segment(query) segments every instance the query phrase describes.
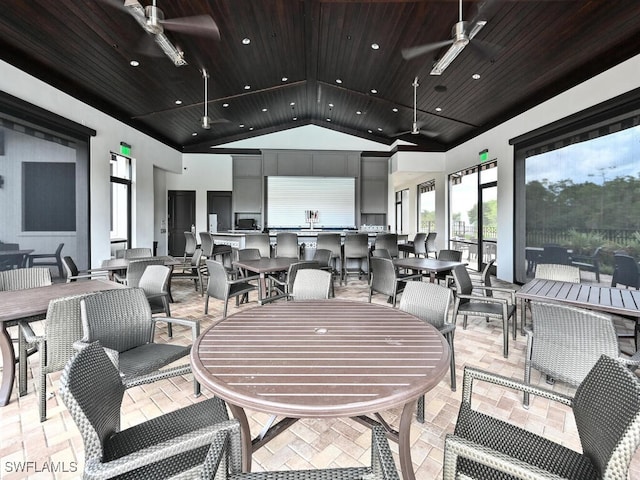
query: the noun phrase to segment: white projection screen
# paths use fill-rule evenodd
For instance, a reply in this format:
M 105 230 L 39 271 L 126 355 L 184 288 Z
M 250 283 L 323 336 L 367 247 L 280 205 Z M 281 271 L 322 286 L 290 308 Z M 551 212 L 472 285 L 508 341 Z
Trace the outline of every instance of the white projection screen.
M 269 176 L 267 180 L 267 224 L 269 228 L 309 228 L 309 224 L 305 222 L 305 210 L 318 210 L 318 221 L 314 224 L 314 228 L 355 228 L 355 178 L 335 177 Z

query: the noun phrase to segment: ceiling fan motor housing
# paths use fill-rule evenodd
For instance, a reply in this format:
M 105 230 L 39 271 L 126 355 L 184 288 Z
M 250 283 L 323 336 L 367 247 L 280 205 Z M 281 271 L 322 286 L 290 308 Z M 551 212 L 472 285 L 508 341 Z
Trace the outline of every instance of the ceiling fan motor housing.
M 164 19 L 164 13 L 158 8 L 154 5 L 150 5 L 145 7 L 145 11 L 146 19 L 145 29 L 150 33 L 155 34 L 159 34 L 163 32 L 163 28 L 161 23 Z
M 467 29 L 468 23 L 467 21 L 460 21 L 456 23 L 452 29 L 452 36 L 454 45 L 466 46 L 469 42 L 469 37 L 467 33 Z

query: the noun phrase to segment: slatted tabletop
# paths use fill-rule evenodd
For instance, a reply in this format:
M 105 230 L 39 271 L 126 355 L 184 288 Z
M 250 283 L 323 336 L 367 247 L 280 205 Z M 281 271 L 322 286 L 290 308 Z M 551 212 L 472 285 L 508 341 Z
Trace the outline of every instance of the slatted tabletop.
M 523 301 L 552 301 L 564 303 L 583 308 L 623 315 L 640 317 L 640 291 L 636 290 L 597 286 L 592 284 L 574 283 L 561 282 L 541 279 L 534 279 L 522 287 L 515 295 Z
M 243 408 L 286 417 L 357 417 L 384 411 L 391 408 L 403 407 L 399 429 L 396 434 L 404 479 L 414 479 L 410 455 L 409 432 L 417 398 L 438 384 L 449 368 L 449 347 L 443 336 L 433 327 L 413 316 L 387 306 L 353 301 L 326 300 L 302 302 L 283 302 L 241 311 L 212 326 L 198 338 L 192 349 L 191 360 L 194 374 L 201 383 L 227 402 L 242 426 L 245 454 L 245 469 L 250 468 L 251 438 Z

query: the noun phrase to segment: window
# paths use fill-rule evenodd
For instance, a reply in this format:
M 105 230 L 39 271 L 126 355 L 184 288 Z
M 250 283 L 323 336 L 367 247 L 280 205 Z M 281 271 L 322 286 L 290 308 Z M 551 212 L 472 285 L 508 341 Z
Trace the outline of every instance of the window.
M 396 217 L 396 222 L 395 231 L 401 235 L 408 226 L 408 202 L 409 190 L 405 189 L 395 193 Z
M 435 231 L 435 220 L 436 216 L 435 201 L 435 180 L 431 180 L 418 185 L 418 207 L 417 232 L 427 232 Z
M 110 162 L 111 200 L 110 238 L 112 244 L 116 243 L 120 244 L 118 248 L 129 248 L 131 245 L 131 160 L 127 157 L 112 153 Z
M 592 255 L 599 246 L 599 274 L 610 275 L 613 270 L 613 252 L 624 251 L 637 259 L 640 255 L 640 217 L 636 214 L 640 208 L 640 100 L 624 95 L 512 141 L 516 146 L 516 184 L 515 277 L 517 281 L 524 282 L 533 275 L 544 245 L 555 244 L 566 247 L 571 255 Z M 595 276 L 584 272 L 583 281 L 595 280 Z

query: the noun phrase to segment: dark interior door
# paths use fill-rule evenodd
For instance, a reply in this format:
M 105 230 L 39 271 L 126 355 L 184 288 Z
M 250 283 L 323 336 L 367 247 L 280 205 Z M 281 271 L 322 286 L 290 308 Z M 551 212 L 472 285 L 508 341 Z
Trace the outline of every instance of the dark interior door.
M 168 250 L 170 255 L 175 256 L 181 256 L 184 254 L 185 242 L 184 232 L 191 230 L 191 226 L 195 224 L 195 191 L 180 191 L 168 190 Z
M 208 215 L 214 213 L 218 215 L 217 220 L 218 220 L 217 231 L 220 232 L 227 231 L 232 229 L 232 192 L 228 191 L 207 191 L 207 223 L 208 221 Z

